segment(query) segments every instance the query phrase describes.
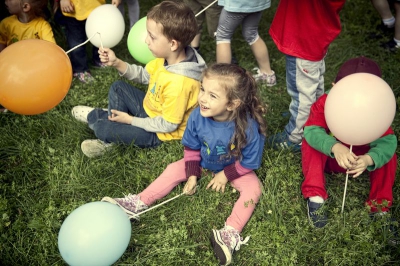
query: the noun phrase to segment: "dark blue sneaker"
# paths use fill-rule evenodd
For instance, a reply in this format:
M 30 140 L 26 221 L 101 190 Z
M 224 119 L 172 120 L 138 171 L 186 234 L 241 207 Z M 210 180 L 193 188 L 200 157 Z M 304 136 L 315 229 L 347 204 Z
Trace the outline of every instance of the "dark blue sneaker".
M 322 228 L 327 224 L 328 220 L 326 213 L 320 208 L 325 204 L 321 203 L 319 203 L 311 202 L 308 198 L 307 200 L 307 205 L 308 217 L 310 222 L 314 227 L 318 228 Z
M 268 142 L 271 147 L 277 150 L 283 149 L 292 151 L 293 152 L 301 152 L 301 143 L 294 143 L 289 140 L 288 135 L 284 132 L 280 132 L 268 138 Z

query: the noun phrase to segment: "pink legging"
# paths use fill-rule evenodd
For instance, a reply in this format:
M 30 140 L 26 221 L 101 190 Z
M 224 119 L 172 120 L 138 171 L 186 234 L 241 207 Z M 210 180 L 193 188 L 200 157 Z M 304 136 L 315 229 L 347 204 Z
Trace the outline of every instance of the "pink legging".
M 261 194 L 261 184 L 255 173 L 252 171 L 232 181 L 231 184 L 236 190 L 240 192 L 240 197 L 236 202 L 230 215 L 226 221 L 227 225 L 231 226 L 240 232 L 249 220 L 252 214 Z M 187 181 L 184 158 L 179 161 L 169 164 L 162 174 L 155 180 L 143 191 L 139 195 L 141 199 L 148 207 L 156 201 L 164 197 L 175 187 L 182 182 Z

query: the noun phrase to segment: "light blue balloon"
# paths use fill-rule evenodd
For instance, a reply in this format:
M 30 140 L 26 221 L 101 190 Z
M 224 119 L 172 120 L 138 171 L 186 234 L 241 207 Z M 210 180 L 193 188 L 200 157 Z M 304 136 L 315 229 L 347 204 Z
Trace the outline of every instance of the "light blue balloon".
M 81 206 L 76 209 L 66 218 L 61 227 L 58 237 L 58 245 L 61 255 L 65 262 L 72 266 L 94 266 L 111 265 L 117 261 L 124 253 L 129 243 L 131 235 L 131 224 L 126 213 L 116 205 L 105 202 L 93 202 Z

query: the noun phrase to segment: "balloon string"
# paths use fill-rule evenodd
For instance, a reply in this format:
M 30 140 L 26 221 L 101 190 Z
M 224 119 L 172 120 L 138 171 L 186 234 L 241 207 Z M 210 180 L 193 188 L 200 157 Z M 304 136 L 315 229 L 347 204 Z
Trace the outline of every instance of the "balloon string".
M 129 219 L 133 218 L 136 219 L 140 216 L 138 215 L 142 215 L 142 214 L 159 207 L 177 198 L 181 196 L 189 193 L 190 191 L 186 192 L 184 192 L 175 196 L 174 197 L 164 201 L 164 202 L 161 203 L 138 213 L 139 214 L 129 216 Z M 192 191 L 198 187 L 197 185 L 196 187 L 191 190 Z
M 219 0 L 216 0 L 210 4 L 202 10 L 195 15 L 195 17 L 196 17 L 202 13 L 215 3 Z
M 142 215 L 144 213 L 161 206 L 168 202 L 169 202 L 187 193 L 185 192 L 184 192 L 180 194 L 159 204 L 152 207 L 143 211 L 138 214 L 129 216 L 129 218 L 132 218 L 137 219 L 139 215 Z
M 100 32 L 96 32 L 99 34 L 100 44 L 102 49 L 104 49 L 102 41 L 101 34 Z
M 88 42 L 97 34 L 99 34 L 100 41 L 101 47 L 103 50 L 103 45 L 101 37 L 101 34 L 98 32 L 97 32 L 93 34 L 89 39 L 82 43 L 72 48 L 65 53 L 67 54 L 81 46 L 86 44 Z
M 344 210 L 345 200 L 347 188 L 348 178 L 348 173 L 346 173 L 346 177 L 345 184 L 344 193 L 342 203 L 341 214 L 342 214 Z M 350 145 L 350 155 L 352 152 L 352 145 Z

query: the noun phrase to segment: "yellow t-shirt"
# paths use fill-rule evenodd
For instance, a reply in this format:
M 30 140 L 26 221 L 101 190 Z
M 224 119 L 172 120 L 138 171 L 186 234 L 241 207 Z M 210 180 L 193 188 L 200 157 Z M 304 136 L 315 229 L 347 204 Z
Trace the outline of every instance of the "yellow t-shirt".
M 73 17 L 80 21 L 85 20 L 94 9 L 99 6 L 105 4 L 105 0 L 71 0 L 71 1 L 74 6 L 75 13 L 64 13 L 63 11 L 63 15 L 70 17 Z
M 157 133 L 158 138 L 162 141 L 177 139 L 182 139 L 184 131 L 186 127 L 189 116 L 192 111 L 197 105 L 197 100 L 200 88 L 200 81 L 182 75 L 169 72 L 165 69 L 164 64 L 165 59 L 161 58 L 158 58 L 153 60 L 146 65 L 146 69 L 150 75 L 150 77 L 148 89 L 144 99 L 143 106 L 148 116 L 152 118 L 157 116 L 161 116 L 170 123 L 179 124 L 179 127 L 175 131 L 167 133 Z
M 49 23 L 44 19 L 40 17 L 36 18 L 31 21 L 27 23 L 23 23 L 19 21 L 17 15 L 13 15 L 3 19 L 0 23 L 0 44 L 4 44 L 8 46 L 12 44 L 21 40 L 32 39 L 39 39 L 48 41 L 56 43 L 54 37 L 52 29 Z

